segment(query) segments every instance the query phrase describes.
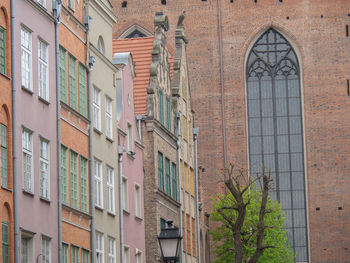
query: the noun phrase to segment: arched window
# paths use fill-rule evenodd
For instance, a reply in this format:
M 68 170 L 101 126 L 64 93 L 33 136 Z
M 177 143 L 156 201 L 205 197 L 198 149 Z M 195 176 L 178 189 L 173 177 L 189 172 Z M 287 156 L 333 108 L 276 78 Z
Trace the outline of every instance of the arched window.
M 103 54 L 105 54 L 105 50 L 104 41 L 102 37 L 103 36 L 99 36 L 97 44 L 97 49 Z
M 271 27 L 256 41 L 249 54 L 246 67 L 248 121 L 249 155 L 250 172 L 252 176 L 262 172 L 264 168 L 271 171 L 274 182 L 275 188 L 271 193 L 272 198 L 279 201 L 286 215 L 285 226 L 291 248 L 297 253 L 296 261 L 308 262 L 306 215 L 305 184 L 301 100 L 300 75 L 299 63 L 295 52 L 289 42 L 279 33 Z

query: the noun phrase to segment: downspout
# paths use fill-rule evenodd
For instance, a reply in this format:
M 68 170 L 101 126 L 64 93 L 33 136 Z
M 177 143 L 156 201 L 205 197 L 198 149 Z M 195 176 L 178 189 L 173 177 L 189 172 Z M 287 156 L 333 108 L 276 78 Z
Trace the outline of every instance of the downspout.
M 181 147 L 180 139 L 181 139 L 180 127 L 181 123 L 181 115 L 179 111 L 177 114 L 177 128 L 176 132 L 177 140 L 177 152 L 178 172 L 179 192 L 180 213 L 179 214 L 180 223 L 179 221 L 180 229 L 180 236 L 182 237 L 183 236 L 182 225 L 182 199 L 181 180 L 181 167 L 180 163 Z M 180 251 L 181 251 L 180 256 L 180 263 L 183 262 L 183 237 L 182 239 L 181 237 Z
M 221 106 L 222 114 L 222 124 L 223 144 L 224 164 L 225 167 L 227 163 L 226 137 L 226 130 L 225 111 L 225 107 L 224 86 L 223 65 L 222 37 L 222 33 L 221 12 L 221 6 L 220 4 L 221 0 L 217 0 L 218 16 L 218 33 L 219 47 L 220 67 L 220 73 L 221 93 L 221 98 L 222 102 Z
M 138 133 L 140 142 L 142 142 L 142 135 L 141 126 L 141 122 L 143 118 L 143 117 L 142 115 L 138 115 L 137 114 L 136 119 L 138 122 Z
M 199 216 L 199 212 L 198 193 L 198 168 L 197 149 L 197 140 L 199 128 L 193 128 L 194 147 L 195 161 L 195 192 L 196 212 L 196 219 L 197 239 L 197 255 L 198 263 L 202 262 L 201 261 L 200 241 L 200 235 Z
M 58 194 L 57 192 L 58 198 L 58 252 L 59 262 L 62 262 L 62 252 L 61 254 L 62 248 L 62 214 L 61 183 L 61 141 L 60 112 L 60 79 L 59 75 L 60 73 L 59 68 L 60 64 L 59 57 L 59 32 L 60 16 L 61 0 L 57 0 L 57 1 L 52 3 L 55 5 L 53 9 L 53 14 L 55 21 L 55 44 L 56 66 L 56 110 L 57 132 L 57 167 L 58 177 L 57 181 L 58 185 Z
M 17 134 L 16 123 L 16 89 L 15 58 L 15 50 L 14 46 L 15 40 L 15 0 L 11 0 L 10 4 L 11 8 L 11 71 L 12 87 L 11 85 L 12 93 L 12 150 L 13 176 L 13 181 L 14 215 L 14 262 L 17 263 L 19 262 L 19 238 L 18 217 L 18 200 L 17 185 L 18 187 L 17 178 L 17 149 L 16 138 Z
M 118 146 L 119 166 L 119 200 L 120 226 L 120 262 L 124 262 L 124 242 L 123 223 L 123 206 L 122 202 L 123 198 L 122 187 L 122 160 L 124 149 L 122 145 L 120 145 Z

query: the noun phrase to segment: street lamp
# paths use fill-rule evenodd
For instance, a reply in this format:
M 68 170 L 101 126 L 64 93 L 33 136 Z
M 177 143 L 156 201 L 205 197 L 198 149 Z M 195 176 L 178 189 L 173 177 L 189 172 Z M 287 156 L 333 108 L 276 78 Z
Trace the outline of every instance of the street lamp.
M 182 238 L 179 233 L 178 228 L 172 225 L 173 221 L 171 220 L 167 220 L 166 223 L 167 223 L 167 227 L 165 229 L 161 229 L 161 231 L 158 237 L 158 239 L 161 250 L 162 255 L 164 262 L 178 262 L 178 256 L 180 244 L 180 241 Z

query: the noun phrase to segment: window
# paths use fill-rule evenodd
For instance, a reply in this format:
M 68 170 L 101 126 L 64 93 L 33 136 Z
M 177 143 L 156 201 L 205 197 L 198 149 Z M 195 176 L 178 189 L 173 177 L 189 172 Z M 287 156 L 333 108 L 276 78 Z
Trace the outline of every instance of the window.
M 76 59 L 70 54 L 69 53 L 68 60 L 68 71 L 69 79 L 68 77 L 69 91 L 69 104 L 74 110 L 78 110 L 77 103 L 77 89 L 76 84 L 77 86 L 76 79 L 77 70 L 76 63 Z
M 160 88 L 159 90 L 159 94 L 158 92 L 159 98 L 159 119 L 162 125 L 163 124 L 164 126 L 164 111 L 163 96 L 163 92 Z
M 2 27 L 0 25 L 0 73 L 5 74 L 6 74 L 6 30 Z
M 162 218 L 160 218 L 160 229 L 162 230 L 166 228 L 166 220 Z
M 2 262 L 5 263 L 9 263 L 9 230 L 9 226 L 7 222 L 2 222 Z
M 33 193 L 34 192 L 33 177 L 33 159 L 32 161 L 33 151 L 32 132 L 26 129 L 22 129 L 22 160 L 23 166 L 22 164 L 23 174 L 23 188 L 25 191 Z
M 103 235 L 102 233 L 96 232 L 96 263 L 103 263 L 104 261 L 104 248 Z
M 81 156 L 80 159 L 80 191 L 81 209 L 82 211 L 87 213 L 89 212 L 89 208 L 88 185 L 88 160 L 85 158 Z
M 82 249 L 82 263 L 89 263 L 90 252 L 88 250 L 84 249 Z
M 195 218 L 192 217 L 191 219 L 192 223 L 192 252 L 193 252 L 192 254 L 195 258 L 197 255 L 197 249 L 196 232 L 196 227 Z
M 158 152 L 158 185 L 160 190 L 164 191 L 164 177 L 163 160 L 163 154 L 160 152 Z
M 168 195 L 171 196 L 171 186 L 170 169 L 170 160 L 167 158 L 165 158 L 165 169 L 166 181 L 166 185 L 165 190 Z
M 21 29 L 21 81 L 22 87 L 32 90 L 32 84 L 31 86 L 32 78 L 32 39 L 31 32 L 26 29 L 23 26 Z
M 68 204 L 68 177 L 67 160 L 68 162 L 67 153 L 67 149 L 65 146 L 61 145 L 61 189 L 61 196 L 63 204 Z
M 99 207 L 103 208 L 103 190 L 102 171 L 102 163 L 96 159 L 95 160 L 94 162 L 95 166 L 95 205 Z
M 133 152 L 133 131 L 132 126 L 129 122 L 127 125 L 127 146 L 128 152 Z
M 1 161 L 1 186 L 5 188 L 8 188 L 8 169 L 7 171 L 8 159 L 7 140 L 7 126 L 0 124 L 0 145 L 1 149 L 0 153 Z
M 74 11 L 75 9 L 75 0 L 67 0 L 68 2 L 68 7 Z
M 49 199 L 50 189 L 50 182 L 49 163 L 49 142 L 42 138 L 40 138 L 40 196 L 46 199 Z
M 86 68 L 82 65 L 84 64 L 79 63 L 79 111 L 82 115 L 86 117 L 87 115 L 87 85 Z
M 76 209 L 80 208 L 78 206 L 78 154 L 71 150 L 70 151 L 70 202 L 71 207 L 72 207 Z
M 59 69 L 60 87 L 60 100 L 66 103 L 67 103 L 67 84 L 66 73 L 67 75 L 66 66 L 66 50 L 62 47 L 60 45 L 59 50 Z
M 102 36 L 99 36 L 97 44 L 97 49 L 103 54 L 105 54 L 105 49 L 104 42 Z
M 106 97 L 106 110 L 105 108 L 106 114 L 106 135 L 107 137 L 112 139 L 113 138 L 113 134 L 112 117 L 112 100 L 110 98 Z
M 187 142 L 188 138 L 188 126 L 187 119 L 183 114 L 183 119 L 182 117 L 183 123 L 183 127 L 182 125 L 183 132 L 183 136 L 184 140 L 186 140 Z
M 136 249 L 135 258 L 136 259 L 136 263 L 142 263 L 142 252 L 140 250 Z
M 71 245 L 71 263 L 79 263 L 79 247 L 77 247 L 73 245 Z
M 98 129 L 96 130 L 101 130 L 101 115 L 100 98 L 100 90 L 95 87 L 94 86 L 93 93 L 93 122 L 94 128 Z
M 195 191 L 194 176 L 194 172 L 192 168 L 190 168 L 189 180 L 190 180 L 189 184 L 190 188 L 189 190 L 191 195 L 193 196 L 195 195 Z
M 128 246 L 124 246 L 124 263 L 130 263 L 130 248 Z
M 108 263 L 116 263 L 116 242 L 114 238 L 109 237 L 108 240 Z
M 51 261 L 51 251 L 50 242 L 51 244 L 50 238 L 43 236 L 42 235 L 41 242 L 41 252 L 42 262 L 50 263 Z
M 139 185 L 135 184 L 135 216 L 139 217 L 140 218 L 142 217 L 141 208 L 141 189 Z
M 167 128 L 170 132 L 171 130 L 171 106 L 170 99 L 168 96 L 166 99 L 166 108 L 167 124 Z
M 38 0 L 38 3 L 44 7 L 46 7 L 46 0 Z
M 113 169 L 107 166 L 106 168 L 107 180 L 107 210 L 112 213 L 115 213 L 115 200 L 114 181 L 114 173 Z
M 176 164 L 174 163 L 172 163 L 172 196 L 174 200 L 177 200 L 177 171 Z
M 33 236 L 32 234 L 28 234 L 25 232 L 21 232 L 21 251 L 20 249 L 21 257 L 21 263 L 25 263 L 34 262 L 34 251 Z
M 69 256 L 68 245 L 64 243 L 62 243 L 62 263 L 69 263 Z
M 48 72 L 48 45 L 44 42 L 42 40 L 38 40 L 38 76 L 39 96 L 42 98 L 47 101 L 49 100 L 49 93 Z
M 285 214 L 285 227 L 291 248 L 296 254 L 296 262 L 306 262 L 308 258 L 307 241 L 305 176 L 303 140 L 302 113 L 300 78 L 300 70 L 297 56 L 291 44 L 279 33 L 271 28 L 258 38 L 247 58 L 246 71 L 247 105 L 249 160 L 250 172 L 252 176 L 262 172 L 264 167 L 271 172 L 271 176 L 274 180 L 275 188 L 271 193 L 272 198 L 279 201 Z
M 122 180 L 122 193 L 123 201 L 122 199 L 123 203 L 122 201 L 123 208 L 126 212 L 127 211 L 129 210 L 129 206 L 128 191 L 128 179 L 125 177 L 123 177 Z

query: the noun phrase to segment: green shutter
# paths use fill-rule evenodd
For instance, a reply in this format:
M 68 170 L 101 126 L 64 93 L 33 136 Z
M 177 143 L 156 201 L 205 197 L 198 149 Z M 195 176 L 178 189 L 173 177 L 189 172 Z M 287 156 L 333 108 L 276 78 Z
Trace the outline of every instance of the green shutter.
M 7 168 L 8 160 L 7 141 L 7 128 L 5 125 L 1 124 L 0 125 L 0 137 L 1 153 L 0 151 L 1 159 L 1 183 L 2 187 L 8 188 L 8 172 Z
M 89 256 L 90 254 L 88 250 L 82 249 L 82 263 L 89 263 Z
M 62 263 L 69 263 L 69 256 L 68 258 L 69 253 L 68 249 L 68 245 L 64 243 L 62 243 L 62 248 L 61 255 L 62 253 L 61 259 L 62 257 Z
M 70 151 L 70 195 L 71 207 L 78 209 L 78 162 L 78 156 L 76 152 Z
M 87 159 L 86 159 L 82 157 L 80 159 L 80 190 L 81 206 L 81 210 L 84 212 L 88 213 L 88 169 L 87 170 L 88 163 Z
M 80 62 L 79 64 L 79 112 L 86 117 L 87 115 L 87 92 L 86 73 L 86 69 Z
M 69 54 L 69 62 L 68 60 L 69 66 L 69 90 L 69 104 L 73 109 L 78 110 L 77 95 L 77 88 L 76 77 L 77 71 L 76 60 L 73 56 Z
M 79 263 L 79 248 L 75 246 L 71 245 L 71 263 Z
M 166 227 L 166 221 L 162 218 L 160 218 L 160 226 L 161 230 L 165 229 Z
M 2 74 L 6 74 L 6 30 L 4 28 L 0 27 L 0 71 Z
M 163 154 L 160 152 L 158 152 L 158 173 L 159 179 L 158 177 L 159 183 L 159 189 L 163 191 L 164 191 L 164 180 L 163 159 Z
M 9 227 L 7 222 L 2 222 L 2 256 L 3 254 L 2 261 L 4 263 L 9 263 Z
M 167 97 L 166 101 L 167 119 L 167 128 L 170 132 L 171 130 L 171 107 L 170 98 Z
M 64 48 L 60 47 L 59 50 L 59 67 L 60 89 L 60 100 L 66 103 L 67 103 L 67 90 L 66 73 L 67 75 L 66 66 L 66 51 Z
M 61 146 L 61 189 L 61 195 L 62 201 L 64 204 L 68 204 L 68 179 L 67 160 L 67 148 L 63 146 Z
M 171 195 L 171 186 L 170 169 L 170 160 L 167 158 L 165 158 L 165 162 L 166 178 L 166 192 L 170 197 Z
M 160 88 L 159 90 L 159 107 L 160 121 L 164 126 L 164 111 L 163 96 L 163 92 Z
M 172 196 L 174 200 L 177 200 L 177 173 L 176 164 L 174 163 L 172 163 Z

